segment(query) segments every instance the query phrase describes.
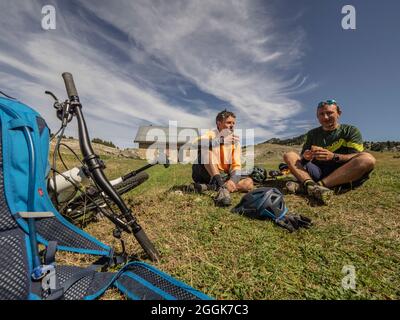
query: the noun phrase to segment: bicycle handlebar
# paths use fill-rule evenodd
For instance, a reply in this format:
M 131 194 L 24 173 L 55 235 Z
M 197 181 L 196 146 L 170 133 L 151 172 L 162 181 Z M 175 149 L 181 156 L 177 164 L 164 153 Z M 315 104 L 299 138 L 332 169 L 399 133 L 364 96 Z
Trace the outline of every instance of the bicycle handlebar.
M 159 255 L 157 251 L 146 235 L 141 227 L 137 222 L 135 217 L 130 209 L 126 205 L 120 196 L 115 190 L 104 174 L 103 170 L 104 166 L 97 155 L 94 153 L 89 136 L 86 124 L 81 110 L 82 106 L 79 100 L 79 97 L 75 85 L 72 74 L 66 72 L 62 74 L 72 110 L 73 114 L 75 114 L 78 122 L 79 144 L 86 165 L 94 180 L 103 192 L 117 205 L 125 219 L 133 234 L 137 240 L 152 260 L 156 262 L 159 258 Z
M 67 93 L 69 98 L 74 97 L 78 97 L 77 89 L 76 89 L 72 74 L 67 72 L 64 72 L 62 75 L 65 85 Z

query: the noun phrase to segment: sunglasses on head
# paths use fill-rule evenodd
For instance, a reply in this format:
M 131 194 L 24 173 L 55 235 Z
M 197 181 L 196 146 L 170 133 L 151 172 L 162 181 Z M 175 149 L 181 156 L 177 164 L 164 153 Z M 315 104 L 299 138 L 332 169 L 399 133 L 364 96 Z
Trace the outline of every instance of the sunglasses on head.
M 328 99 L 330 100 L 322 101 L 318 104 L 318 108 L 323 106 L 326 105 L 337 105 L 337 104 L 336 100 L 332 99 Z

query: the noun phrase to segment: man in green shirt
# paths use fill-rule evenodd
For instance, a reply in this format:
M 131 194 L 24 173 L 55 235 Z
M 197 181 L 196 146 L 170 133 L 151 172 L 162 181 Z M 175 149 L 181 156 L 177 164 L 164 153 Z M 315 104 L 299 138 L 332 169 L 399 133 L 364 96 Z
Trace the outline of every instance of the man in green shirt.
M 286 186 L 288 191 L 294 193 L 301 190 L 305 191 L 310 195 L 327 203 L 333 194 L 332 188 L 341 186 L 346 187 L 355 187 L 360 185 L 369 178 L 369 173 L 373 170 L 376 160 L 371 154 L 364 152 L 362 137 L 360 132 L 355 126 L 343 124 L 339 124 L 339 119 L 342 112 L 339 106 L 335 100 L 327 100 L 318 104 L 317 111 L 317 117 L 321 125 L 320 127 L 310 130 L 308 133 L 300 155 L 295 152 L 289 152 L 284 155 L 284 160 L 288 165 L 290 170 L 299 182 L 288 182 Z

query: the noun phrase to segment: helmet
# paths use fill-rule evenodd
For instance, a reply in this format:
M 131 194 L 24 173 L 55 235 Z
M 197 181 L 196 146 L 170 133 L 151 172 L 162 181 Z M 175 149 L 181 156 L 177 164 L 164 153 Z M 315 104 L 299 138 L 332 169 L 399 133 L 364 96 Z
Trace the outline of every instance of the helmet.
M 280 171 L 289 170 L 289 166 L 285 163 L 280 163 L 278 167 Z
M 278 189 L 269 187 L 261 187 L 263 188 L 258 188 L 250 192 L 243 196 L 241 200 L 231 211 L 235 213 L 243 214 L 252 218 L 263 219 L 273 219 L 274 221 L 278 221 L 284 218 L 288 210 L 284 202 L 283 195 Z
M 251 178 L 256 182 L 261 183 L 265 181 L 267 176 L 266 170 L 264 168 L 258 167 L 254 167 L 250 175 Z

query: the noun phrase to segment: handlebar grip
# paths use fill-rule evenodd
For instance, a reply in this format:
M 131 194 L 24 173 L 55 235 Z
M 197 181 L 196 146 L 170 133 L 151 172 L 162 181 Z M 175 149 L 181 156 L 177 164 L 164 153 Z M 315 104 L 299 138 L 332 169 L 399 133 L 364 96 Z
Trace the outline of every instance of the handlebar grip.
M 62 74 L 62 76 L 64 80 L 65 85 L 68 96 L 69 97 L 75 96 L 77 97 L 78 95 L 73 78 L 72 74 L 67 72 L 66 72 Z

